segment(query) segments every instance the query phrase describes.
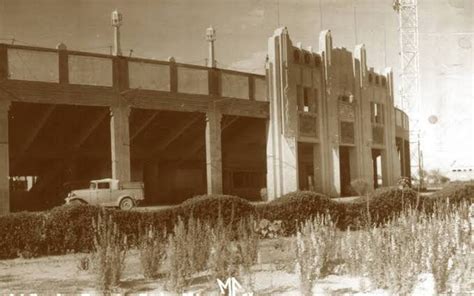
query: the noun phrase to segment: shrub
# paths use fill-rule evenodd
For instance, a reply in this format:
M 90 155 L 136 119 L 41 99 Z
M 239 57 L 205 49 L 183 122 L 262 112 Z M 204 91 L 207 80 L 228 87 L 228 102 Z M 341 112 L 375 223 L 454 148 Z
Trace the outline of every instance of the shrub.
M 470 183 L 464 182 L 466 183 L 456 183 L 450 184 L 446 186 L 441 190 L 434 193 L 427 198 L 428 203 L 429 202 L 437 201 L 441 201 L 445 202 L 448 198 L 451 204 L 457 204 L 461 203 L 465 201 L 472 203 L 474 203 L 474 183 Z
M 231 223 L 227 224 L 224 221 L 223 217 L 219 215 L 217 221 L 211 229 L 210 238 L 210 248 L 211 250 L 209 255 L 208 266 L 210 270 L 210 273 L 213 279 L 224 279 L 237 276 L 239 269 L 239 265 L 242 261 L 241 254 L 239 251 L 237 242 L 232 240 L 235 236 Z
M 239 197 L 227 195 L 203 195 L 194 197 L 183 202 L 177 209 L 177 214 L 187 219 L 191 216 L 202 221 L 207 221 L 216 222 L 221 214 L 225 223 L 235 222 L 237 224 L 239 219 L 246 217 L 253 216 L 255 212 L 254 206 L 248 201 Z
M 166 234 L 155 230 L 152 226 L 148 226 L 150 227 L 146 227 L 140 237 L 138 245 L 141 266 L 142 266 L 144 277 L 147 279 L 153 279 L 157 277 L 159 269 L 162 265 L 165 257 L 166 243 Z
M 368 182 L 363 179 L 356 179 L 352 181 L 351 182 L 351 187 L 357 192 L 359 196 L 363 196 L 366 195 L 369 189 L 369 185 Z M 367 221 L 367 225 L 371 225 L 370 208 L 370 199 L 366 197 L 366 207 Z
M 99 213 L 97 220 L 93 220 L 94 238 L 93 236 L 94 248 L 93 260 L 97 284 L 100 290 L 104 292 L 109 292 L 113 288 L 118 286 L 123 269 L 127 250 L 127 237 L 120 233 L 118 229 L 117 224 L 112 221 L 112 216 L 104 210 Z
M 205 270 L 207 266 L 207 262 L 209 257 L 210 251 L 210 241 L 208 238 L 211 232 L 211 226 L 207 223 L 203 223 L 198 219 L 191 217 L 187 222 L 187 230 L 186 234 L 187 248 L 187 252 L 189 259 L 189 267 L 192 272 L 199 272 Z
M 248 218 L 250 219 L 241 220 L 239 224 L 238 230 L 237 241 L 239 251 L 241 255 L 241 264 L 245 272 L 250 276 L 252 265 L 257 261 L 258 251 L 259 235 L 254 229 L 255 222 L 253 218 Z
M 266 204 L 260 204 L 256 206 L 259 217 L 272 221 L 279 220 L 283 220 L 282 225 L 285 235 L 295 234 L 299 223 L 312 218 L 318 214 L 323 214 L 335 209 L 337 210 L 342 209 L 342 207 L 338 207 L 326 196 L 314 192 L 306 191 L 297 191 L 285 195 Z
M 142 231 L 143 227 L 153 227 L 156 232 L 172 232 L 176 219 L 176 209 L 172 208 L 167 208 L 154 211 L 143 212 L 141 211 L 124 211 L 113 209 L 109 209 L 114 221 L 117 225 L 121 232 L 127 236 L 128 241 L 131 246 L 137 246 L 140 234 Z
M 45 251 L 47 244 L 44 232 L 45 217 L 40 213 L 19 212 L 21 213 L 16 213 L 0 216 L 0 258 L 2 259 L 19 257 L 29 257 L 42 255 Z
M 184 292 L 184 288 L 187 286 L 192 274 L 192 272 L 189 267 L 190 258 L 189 257 L 187 245 L 188 244 L 187 237 L 187 228 L 185 222 L 179 217 L 172 233 L 168 238 L 167 255 L 169 262 L 169 272 L 168 272 L 166 285 L 168 290 L 180 293 Z
M 418 199 L 418 196 L 416 192 L 410 189 L 401 189 L 393 187 L 385 187 L 383 188 L 379 188 L 367 197 L 361 198 L 354 202 L 352 210 L 358 210 L 360 212 L 359 217 L 365 216 L 364 211 L 366 214 L 366 199 L 370 199 L 370 208 L 369 210 L 372 223 L 379 225 L 401 213 L 404 208 L 416 207 Z M 418 204 L 419 208 L 421 208 L 421 203 Z
M 469 220 L 469 205 L 465 203 L 451 208 L 437 208 L 438 213 L 428 214 L 418 212 L 413 209 L 406 209 L 398 216 L 383 224 L 383 227 L 367 229 L 355 232 L 343 232 L 341 238 L 343 255 L 351 273 L 357 275 L 366 274 L 377 288 L 388 288 L 392 294 L 406 295 L 411 293 L 420 273 L 432 273 L 438 294 L 452 292 L 448 286 L 455 276 L 459 282 L 468 283 L 471 272 L 468 257 L 472 251 L 472 231 Z
M 312 291 L 315 280 L 321 277 L 323 269 L 334 256 L 336 237 L 336 228 L 332 223 L 329 216 L 317 216 L 303 223 L 298 230 L 296 237 L 296 259 L 299 273 L 301 292 L 305 295 L 313 295 Z
M 48 248 L 47 253 L 50 254 L 63 254 L 69 251 L 80 252 L 90 252 L 93 248 L 93 233 L 92 220 L 97 217 L 100 210 L 99 207 L 88 205 L 65 205 L 63 206 L 56 207 L 45 213 L 46 217 L 44 226 L 47 240 L 46 243 Z

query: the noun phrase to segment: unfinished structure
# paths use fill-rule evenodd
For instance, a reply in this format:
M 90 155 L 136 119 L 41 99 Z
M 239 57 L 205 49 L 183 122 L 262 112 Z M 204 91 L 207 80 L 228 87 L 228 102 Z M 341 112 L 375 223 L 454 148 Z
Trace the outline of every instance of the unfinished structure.
M 332 47 L 332 37 L 329 31 L 321 32 L 319 53 L 293 45 L 286 28 L 280 28 L 269 40 L 265 76 L 215 68 L 213 43 L 207 67 L 178 63 L 172 58 L 164 61 L 73 51 L 62 44 L 55 49 L 0 44 L 0 213 L 25 209 L 42 209 L 61 204 L 67 191 L 82 186 L 90 180 L 111 177 L 124 181 L 144 181 L 147 204 L 173 204 L 198 194 L 233 194 L 252 200 L 270 200 L 297 189 L 314 190 L 334 196 L 351 195 L 350 181 L 361 177 L 374 187 L 394 185 L 400 176 L 410 176 L 408 130 L 407 115 L 393 106 L 393 77 L 389 68 L 381 74 L 367 68 L 364 45 L 356 47 L 354 55 L 345 49 Z M 208 36 L 208 40 L 214 42 L 215 36 Z

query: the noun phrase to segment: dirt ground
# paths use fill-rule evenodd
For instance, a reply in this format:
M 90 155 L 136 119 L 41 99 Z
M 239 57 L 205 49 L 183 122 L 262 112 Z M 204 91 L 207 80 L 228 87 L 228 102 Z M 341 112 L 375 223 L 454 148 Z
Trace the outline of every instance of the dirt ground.
M 94 274 L 90 271 L 79 270 L 78 265 L 81 258 L 87 254 L 67 254 L 69 255 L 24 259 L 20 258 L 0 261 L 0 288 L 1 294 L 15 293 L 62 294 L 77 294 L 81 293 L 96 294 Z M 281 240 L 264 240 L 259 247 L 259 255 L 258 264 L 254 265 L 251 281 L 246 275 L 237 279 L 242 287 L 237 293 L 252 292 L 256 295 L 299 295 L 299 280 L 294 268 L 291 251 L 288 247 L 289 241 Z M 120 285 L 116 291 L 122 294 L 136 294 L 173 295 L 173 293 L 166 292 L 164 287 L 165 279 L 147 280 L 143 277 L 137 251 L 132 250 L 128 253 Z M 363 295 L 367 293 L 381 295 L 387 294 L 385 290 L 370 290 L 368 280 L 362 277 L 353 277 L 342 275 L 331 275 L 316 282 L 313 292 L 318 295 L 327 295 L 356 294 Z M 188 295 L 220 295 L 217 279 L 209 279 L 203 277 L 195 279 L 187 291 Z

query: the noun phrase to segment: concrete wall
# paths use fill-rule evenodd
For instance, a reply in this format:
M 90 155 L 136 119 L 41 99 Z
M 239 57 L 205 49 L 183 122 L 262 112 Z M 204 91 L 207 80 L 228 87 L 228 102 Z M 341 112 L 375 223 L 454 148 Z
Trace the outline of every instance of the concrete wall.
M 59 82 L 58 53 L 53 51 L 37 51 L 13 48 L 8 48 L 7 52 L 8 60 L 8 71 L 9 79 L 50 82 Z
M 181 67 L 183 66 L 178 66 L 178 92 L 185 93 L 209 95 L 208 74 L 207 70 L 191 68 Z
M 128 69 L 129 83 L 130 88 L 134 88 L 150 90 L 165 91 L 170 91 L 170 69 L 169 65 L 160 64 L 154 63 L 150 63 L 129 61 L 128 65 Z
M 254 81 L 254 96 L 255 100 L 260 101 L 267 101 L 267 87 L 265 78 L 256 78 L 255 76 Z
M 72 84 L 88 85 L 107 86 L 111 87 L 113 83 L 112 68 L 112 59 L 92 56 L 69 55 L 68 60 L 69 78 L 69 82 Z
M 227 97 L 243 99 L 249 99 L 249 79 L 247 75 L 242 75 L 225 72 L 221 72 L 221 94 L 223 97 Z

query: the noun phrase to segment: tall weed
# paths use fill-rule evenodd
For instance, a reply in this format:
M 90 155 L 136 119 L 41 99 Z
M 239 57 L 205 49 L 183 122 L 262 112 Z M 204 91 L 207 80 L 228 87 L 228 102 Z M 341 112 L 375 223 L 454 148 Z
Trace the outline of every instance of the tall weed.
M 320 278 L 322 269 L 334 258 L 334 254 L 336 237 L 336 228 L 331 221 L 329 216 L 316 216 L 315 218 L 302 224 L 296 235 L 296 257 L 300 280 L 301 292 L 305 295 L 312 295 L 312 290 L 316 279 Z
M 157 277 L 160 268 L 163 264 L 165 258 L 166 252 L 166 233 L 161 233 L 151 226 L 148 226 L 145 230 L 141 235 L 139 239 L 138 246 L 140 261 L 143 271 L 144 277 L 148 279 L 153 279 Z
M 113 222 L 112 217 L 105 211 L 101 211 L 98 216 L 92 223 L 94 231 L 94 235 L 93 239 L 94 245 L 93 261 L 97 284 L 99 289 L 105 293 L 109 293 L 111 289 L 116 288 L 119 284 L 122 272 L 124 268 L 124 263 L 128 247 L 127 244 L 127 237 L 118 230 L 117 224 Z

